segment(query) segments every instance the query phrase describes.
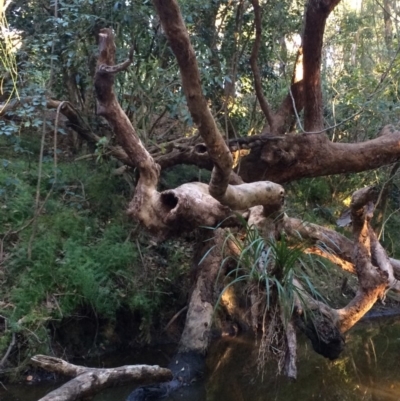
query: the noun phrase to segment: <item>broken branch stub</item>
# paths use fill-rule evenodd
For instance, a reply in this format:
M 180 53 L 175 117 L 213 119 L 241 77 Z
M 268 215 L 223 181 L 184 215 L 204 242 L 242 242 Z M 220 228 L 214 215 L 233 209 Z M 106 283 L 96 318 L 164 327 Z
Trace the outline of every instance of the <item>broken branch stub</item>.
M 140 171 L 140 180 L 142 180 L 142 187 L 145 186 L 150 190 L 155 188 L 158 182 L 159 168 L 141 142 L 136 132 L 131 123 L 119 104 L 113 88 L 115 73 L 119 72 L 127 68 L 132 63 L 132 50 L 127 61 L 115 66 L 115 52 L 114 35 L 111 29 L 101 29 L 99 36 L 99 57 L 94 82 L 98 107 L 97 108 L 98 114 L 106 118 L 116 135 L 117 140 L 134 164 Z
M 259 205 L 272 207 L 278 210 L 282 207 L 284 200 L 284 190 L 282 186 L 268 181 L 261 181 L 252 183 L 235 185 L 236 186 L 228 185 L 226 192 L 219 199 L 221 203 L 228 206 L 233 210 L 244 210 Z

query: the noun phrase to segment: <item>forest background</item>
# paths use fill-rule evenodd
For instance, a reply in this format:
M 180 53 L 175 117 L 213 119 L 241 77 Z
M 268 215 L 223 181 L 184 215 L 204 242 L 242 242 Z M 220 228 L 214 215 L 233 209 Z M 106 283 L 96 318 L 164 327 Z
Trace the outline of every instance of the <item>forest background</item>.
M 195 232 L 159 243 L 136 223 L 127 219 L 126 210 L 136 184 L 137 172 L 114 158 L 110 149 L 115 139 L 106 122 L 96 114 L 94 85 L 99 29 L 113 27 L 118 60 L 123 60 L 133 45 L 133 65 L 115 78 L 115 90 L 121 106 L 134 125 L 143 144 L 156 159 L 181 146 L 198 143 L 199 137 L 184 97 L 177 62 L 171 51 L 151 2 L 133 0 L 128 2 L 77 0 L 51 2 L 15 0 L 2 5 L 0 145 L 0 368 L 3 373 L 20 373 L 31 356 L 38 353 L 74 356 L 88 355 L 128 344 L 145 343 L 161 339 L 178 340 L 190 288 L 192 245 L 198 239 Z M 341 1 L 329 17 L 325 31 L 321 68 L 324 124 L 331 142 L 353 143 L 373 139 L 385 124 L 398 124 L 400 113 L 399 95 L 400 5 L 395 0 Z M 269 132 L 257 99 L 250 62 L 255 36 L 253 4 L 244 0 L 209 1 L 201 2 L 185 0 L 180 5 L 199 65 L 204 93 L 211 111 L 227 141 Z M 389 255 L 399 259 L 398 235 L 400 201 L 398 163 L 367 172 L 330 175 L 318 178 L 307 178 L 285 184 L 286 198 L 285 210 L 292 216 L 333 228 L 347 235 L 349 228 L 336 228 L 337 220 L 348 206 L 354 189 L 372 185 L 383 187 L 375 215 L 374 229 Z M 263 91 L 275 110 L 287 93 L 300 48 L 306 4 L 302 1 L 262 2 L 262 35 L 258 58 Z M 342 306 L 356 292 L 356 281 L 351 275 L 334 271 L 328 261 L 321 268 L 306 270 L 315 288 L 333 306 Z M 177 164 L 163 166 L 159 188 L 165 190 L 190 181 L 209 182 L 209 169 Z M 82 128 L 79 134 L 60 110 L 60 101 L 70 102 Z M 301 132 L 300 115 L 292 129 Z

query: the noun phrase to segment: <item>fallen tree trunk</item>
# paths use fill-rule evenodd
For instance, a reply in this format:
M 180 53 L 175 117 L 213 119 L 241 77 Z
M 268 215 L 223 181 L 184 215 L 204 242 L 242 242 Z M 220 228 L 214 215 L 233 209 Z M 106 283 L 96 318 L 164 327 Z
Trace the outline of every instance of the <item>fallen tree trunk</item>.
M 170 380 L 172 377 L 171 370 L 157 366 L 139 365 L 130 365 L 114 368 L 103 369 L 78 366 L 67 362 L 61 359 L 42 355 L 37 355 L 32 358 L 32 362 L 37 366 L 46 370 L 74 378 L 59 388 L 51 392 L 38 401 L 69 401 L 78 400 L 92 395 L 106 388 L 120 384 L 135 382 L 135 383 L 146 384 Z

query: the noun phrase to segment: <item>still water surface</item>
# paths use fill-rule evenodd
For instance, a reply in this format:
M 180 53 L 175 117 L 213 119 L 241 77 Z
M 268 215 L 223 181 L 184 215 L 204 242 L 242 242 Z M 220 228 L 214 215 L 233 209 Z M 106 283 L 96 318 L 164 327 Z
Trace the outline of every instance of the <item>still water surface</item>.
M 307 401 L 311 400 L 342 401 L 400 401 L 400 318 L 394 319 L 375 320 L 360 324 L 348 334 L 346 350 L 338 360 L 331 362 L 313 352 L 308 343 L 300 340 L 298 364 L 298 378 L 296 382 L 290 382 L 285 378 L 276 376 L 272 365 L 268 367 L 262 377 L 257 375 L 255 363 L 257 352 L 253 341 L 246 337 L 220 341 L 210 352 L 207 363 L 208 371 L 203 381 L 177 392 L 165 401 Z M 114 360 L 106 362 L 107 366 L 141 363 L 167 365 L 173 351 L 169 349 L 154 349 L 149 351 L 115 356 Z M 6 386 L 8 391 L 0 388 L 0 401 L 36 401 L 57 386 L 33 385 Z M 95 397 L 93 401 L 123 401 L 132 390 L 132 386 L 110 389 Z M 105 361 L 98 361 L 98 365 L 104 365 Z

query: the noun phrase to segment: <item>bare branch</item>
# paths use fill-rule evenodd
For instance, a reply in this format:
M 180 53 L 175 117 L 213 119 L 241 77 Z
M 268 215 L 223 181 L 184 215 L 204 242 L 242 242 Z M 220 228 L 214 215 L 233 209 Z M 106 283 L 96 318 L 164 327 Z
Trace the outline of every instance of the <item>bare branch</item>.
M 314 225 L 296 224 L 296 219 L 286 219 L 283 223 L 286 232 L 299 238 L 310 239 L 322 249 L 320 255 L 325 256 L 330 254 L 335 255 L 333 259 L 338 257 L 348 262 L 343 265 L 346 269 L 358 275 L 359 287 L 356 295 L 346 307 L 332 312 L 332 318 L 337 320 L 337 326 L 342 333 L 348 330 L 380 299 L 384 299 L 387 290 L 392 289 L 399 290 L 400 286 L 394 275 L 395 266 L 379 243 L 376 236 L 369 223 L 373 215 L 374 206 L 373 202 L 378 198 L 378 191 L 373 186 L 356 191 L 353 195 L 350 207 L 351 211 L 354 241 L 353 246 L 350 240 L 333 231 Z M 349 263 L 354 264 L 354 270 L 349 268 Z M 306 300 L 309 305 L 311 300 Z
M 292 128 L 295 120 L 294 118 L 296 111 L 299 112 L 304 108 L 304 96 L 303 73 L 303 49 L 300 47 L 297 54 L 292 77 L 291 85 L 289 89 L 289 92 L 279 107 L 275 115 L 275 124 L 278 129 L 276 134 L 282 135 Z
M 274 135 L 276 129 L 274 122 L 274 117 L 269 104 L 263 93 L 260 72 L 257 61 L 261 40 L 262 29 L 261 25 L 262 17 L 259 2 L 258 0 L 251 0 L 254 9 L 255 25 L 255 38 L 251 55 L 250 62 L 254 78 L 254 85 L 256 93 L 257 98 L 259 102 L 261 108 L 270 126 L 271 131 Z
M 353 274 L 357 274 L 353 259 L 354 242 L 348 238 L 331 229 L 314 224 L 305 222 L 300 219 L 285 217 L 283 221 L 283 228 L 286 234 L 292 238 L 302 241 L 311 242 L 311 246 L 306 249 L 305 253 L 315 254 L 323 257 L 329 260 L 340 268 Z M 391 269 L 392 273 L 388 273 L 388 284 L 393 291 L 400 292 L 400 283 L 396 278 L 400 278 L 400 261 L 388 257 L 390 268 L 380 262 L 376 265 L 382 265 L 385 270 Z M 375 248 L 373 256 L 381 261 L 387 259 L 386 253 L 375 236 L 371 243 L 371 247 Z
M 1 370 L 4 366 L 12 350 L 15 345 L 16 341 L 16 336 L 14 331 L 12 334 L 12 336 L 11 341 L 8 347 L 6 352 L 0 361 L 0 368 Z
M 370 222 L 373 215 L 374 206 L 373 202 L 378 198 L 378 191 L 373 187 L 368 187 L 357 191 L 353 195 L 351 205 L 351 210 L 353 233 L 355 240 L 355 245 L 353 255 L 353 261 L 356 268 L 359 284 L 359 288 L 355 297 L 346 307 L 339 310 L 341 331 L 345 331 L 352 327 L 375 303 L 379 299 L 384 299 L 387 290 L 396 285 L 397 281 L 394 277 L 393 268 L 383 248 L 378 242 L 376 235 L 370 226 Z
M 177 59 L 181 74 L 182 83 L 188 106 L 194 122 L 198 126 L 199 132 L 206 144 L 210 156 L 214 164 L 213 174 L 210 183 L 210 194 L 218 199 L 225 191 L 228 185 L 228 177 L 233 164 L 231 155 L 217 127 L 202 91 L 200 75 L 193 47 L 190 42 L 189 36 L 182 18 L 178 4 L 175 0 L 155 0 L 154 2 L 164 30 L 173 51 Z
M 248 184 L 244 187 L 239 186 L 229 186 L 229 179 L 233 162 L 231 153 L 216 125 L 215 121 L 209 109 L 202 91 L 200 75 L 193 47 L 190 42 L 189 36 L 180 12 L 179 6 L 176 0 L 153 0 L 164 30 L 173 51 L 177 59 L 181 74 L 182 84 L 190 112 L 194 122 L 198 126 L 199 132 L 205 142 L 208 153 L 214 165 L 209 186 L 209 194 L 220 202 L 234 210 L 239 210 L 260 204 L 265 205 L 270 203 L 282 204 L 284 193 L 282 186 L 271 183 L 260 183 Z
M 296 364 L 297 356 L 297 336 L 293 319 L 290 319 L 287 323 L 285 330 L 285 334 L 287 343 L 287 348 L 285 356 L 285 372 L 286 376 L 292 379 L 297 379 L 297 368 Z
M 128 66 L 131 61 L 130 57 L 126 62 L 114 67 L 115 55 L 114 35 L 111 29 L 101 29 L 99 36 L 99 51 L 100 53 L 97 65 L 97 69 L 94 82 L 98 104 L 98 114 L 104 116 L 110 124 L 116 134 L 118 141 L 133 163 L 139 169 L 141 183 L 140 187 L 142 191 L 141 196 L 147 198 L 151 195 L 150 192 L 154 191 L 158 181 L 159 169 L 150 155 L 142 144 L 129 120 L 119 104 L 113 89 L 114 79 L 114 73 Z
M 74 365 L 58 358 L 41 355 L 37 355 L 32 358 L 32 362 L 36 365 L 46 370 L 59 373 L 68 376 L 76 377 L 59 388 L 45 395 L 40 401 L 72 401 L 90 396 L 106 388 L 119 384 L 129 383 L 130 382 L 143 384 L 147 383 L 162 382 L 172 379 L 172 374 L 170 370 L 156 366 L 141 365 L 125 366 L 106 369 L 90 368 Z

